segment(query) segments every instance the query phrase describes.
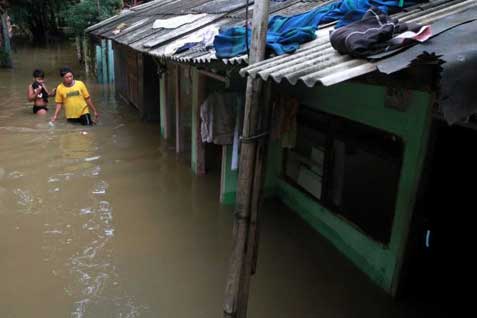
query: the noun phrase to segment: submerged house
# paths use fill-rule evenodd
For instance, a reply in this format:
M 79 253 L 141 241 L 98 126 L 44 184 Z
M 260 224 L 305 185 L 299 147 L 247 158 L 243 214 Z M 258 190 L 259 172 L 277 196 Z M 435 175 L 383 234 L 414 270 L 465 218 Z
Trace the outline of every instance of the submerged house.
M 160 120 L 162 137 L 174 141 L 176 151 L 190 156 L 192 170 L 199 175 L 220 166 L 222 203 L 234 203 L 237 173 L 234 167 L 237 153 L 231 137 L 226 143 L 206 144 L 201 129 L 201 105 L 214 94 L 245 94 L 245 76 L 263 79 L 271 90 L 273 110 L 267 171 L 266 192 L 291 208 L 333 244 L 376 283 L 393 296 L 406 286 L 421 287 L 435 280 L 437 272 L 449 264 L 455 239 L 445 233 L 455 233 L 457 224 L 444 216 L 451 210 L 458 215 L 471 196 L 458 177 L 469 170 L 476 158 L 468 148 L 459 146 L 454 140 L 477 141 L 473 115 L 477 109 L 475 92 L 468 83 L 475 83 L 476 41 L 462 39 L 476 39 L 477 0 L 434 0 L 407 7 L 393 16 L 401 20 L 433 26 L 433 37 L 428 41 L 404 50 L 367 59 L 340 54 L 330 45 L 329 32 L 334 28 L 333 24 L 324 25 L 317 33 L 317 39 L 302 45 L 295 53 L 272 57 L 253 65 L 247 65 L 247 54 L 220 60 L 212 47 L 203 46 L 182 50 L 189 40 L 221 27 L 243 25 L 249 14 L 246 1 L 212 1 L 158 0 L 144 4 L 91 27 L 86 31 L 94 38 L 112 40 L 116 93 L 139 110 L 144 118 Z M 271 1 L 270 15 L 295 15 L 330 3 L 307 0 Z M 172 26 L 153 27 L 168 19 Z M 241 118 L 236 107 L 234 118 Z M 450 177 L 453 189 L 447 188 Z

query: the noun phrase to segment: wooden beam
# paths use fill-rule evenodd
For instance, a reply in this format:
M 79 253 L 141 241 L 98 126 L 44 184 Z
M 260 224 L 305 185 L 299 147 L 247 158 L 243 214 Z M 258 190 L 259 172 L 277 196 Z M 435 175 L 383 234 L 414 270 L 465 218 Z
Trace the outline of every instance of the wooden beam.
M 262 81 L 258 79 L 253 79 L 249 77 L 247 83 L 241 151 L 240 159 L 237 195 L 235 211 L 234 234 L 234 240 L 229 272 L 226 285 L 224 308 L 224 318 L 244 318 L 247 314 L 247 310 L 249 283 L 256 242 L 255 226 L 250 227 L 252 216 L 251 209 L 252 203 L 255 199 L 260 197 L 262 180 L 257 180 L 254 176 L 258 174 L 258 178 L 263 178 L 262 166 L 260 161 L 267 157 L 265 152 L 257 151 L 259 139 L 255 136 L 263 134 L 263 119 L 268 117 L 260 103 L 262 95 Z M 258 0 L 254 2 L 252 28 L 252 38 L 249 59 L 250 66 L 264 59 L 265 51 L 265 41 L 268 23 L 269 5 L 269 0 Z
M 176 153 L 180 153 L 184 150 L 183 143 L 182 123 L 181 116 L 181 97 L 180 95 L 181 91 L 180 87 L 181 83 L 180 78 L 180 66 L 176 64 L 175 69 L 175 76 L 176 74 L 175 83 L 175 100 L 176 122 Z
M 205 84 L 207 79 L 195 68 L 193 68 L 192 75 L 192 127 L 193 131 L 192 136 L 192 159 L 191 161 L 193 170 L 196 175 L 201 176 L 206 174 L 205 150 L 205 146 L 202 141 L 201 130 L 200 107 L 206 99 L 206 95 Z
M 220 81 L 224 83 L 226 87 L 228 87 L 230 86 L 230 82 L 229 78 L 226 77 L 219 74 L 214 73 L 209 71 L 203 70 L 198 70 L 199 73 L 205 76 L 210 77 L 216 80 Z
M 169 121 L 168 116 L 169 112 L 167 108 L 167 73 L 162 68 L 159 81 L 160 96 L 160 100 L 161 132 L 162 136 L 165 140 L 169 138 Z M 164 68 L 162 67 L 158 65 L 158 67 Z

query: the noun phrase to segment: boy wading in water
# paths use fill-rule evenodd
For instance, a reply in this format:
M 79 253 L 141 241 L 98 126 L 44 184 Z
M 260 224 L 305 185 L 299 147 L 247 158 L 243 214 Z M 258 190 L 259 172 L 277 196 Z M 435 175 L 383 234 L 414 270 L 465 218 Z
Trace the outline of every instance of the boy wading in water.
M 36 69 L 33 73 L 33 82 L 28 88 L 28 92 L 27 96 L 29 101 L 33 103 L 33 113 L 39 115 L 43 115 L 47 114 L 48 108 L 48 97 L 55 95 L 55 88 L 50 95 L 45 84 L 45 78 L 44 80 L 45 75 L 42 70 Z
M 65 116 L 69 122 L 75 122 L 84 125 L 93 125 L 96 121 L 98 117 L 97 111 L 91 100 L 89 93 L 83 81 L 75 80 L 71 69 L 65 67 L 60 70 L 60 75 L 63 79 L 63 83 L 59 84 L 57 88 L 55 97 L 56 107 L 55 113 L 50 122 L 55 122 L 63 106 L 65 110 Z M 90 114 L 90 109 L 92 110 L 95 120 L 93 121 Z

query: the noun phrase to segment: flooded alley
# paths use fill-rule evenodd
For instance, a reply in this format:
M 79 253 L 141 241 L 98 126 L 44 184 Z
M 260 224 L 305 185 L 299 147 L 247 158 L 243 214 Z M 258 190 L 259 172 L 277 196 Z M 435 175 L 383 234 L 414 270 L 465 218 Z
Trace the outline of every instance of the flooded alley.
M 189 168 L 161 138 L 159 124 L 141 121 L 135 108 L 115 98 L 113 86 L 95 84 L 94 78 L 87 78 L 75 61 L 75 50 L 67 44 L 44 48 L 18 47 L 14 55 L 14 69 L 0 69 L 0 285 L 0 318 L 42 317 L 47 318 L 99 318 L 107 317 L 204 318 L 221 317 L 225 282 L 232 241 L 232 207 L 219 204 L 219 176 L 213 173 L 200 178 L 193 175 Z M 418 317 L 422 314 L 413 308 L 399 304 L 373 283 L 330 244 L 293 213 L 278 203 L 268 202 L 263 217 L 258 270 L 252 282 L 249 317 L 256 318 Z M 53 126 L 48 124 L 54 104 L 50 99 L 50 113 L 47 117 L 33 116 L 30 103 L 26 99 L 26 91 L 34 68 L 44 68 L 49 88 L 59 83 L 58 68 L 67 65 L 76 70 L 76 77 L 85 81 L 100 114 L 99 124 L 86 128 L 68 123 L 62 117 Z

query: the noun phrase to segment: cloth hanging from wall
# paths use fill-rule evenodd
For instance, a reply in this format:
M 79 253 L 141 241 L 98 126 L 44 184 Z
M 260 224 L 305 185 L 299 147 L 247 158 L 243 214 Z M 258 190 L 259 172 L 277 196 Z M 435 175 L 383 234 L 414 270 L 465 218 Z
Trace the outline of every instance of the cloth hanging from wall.
M 389 13 L 400 10 L 404 7 L 416 4 L 423 0 L 341 0 L 334 3 L 316 8 L 307 12 L 289 17 L 276 15 L 269 19 L 268 29 L 266 39 L 267 48 L 277 55 L 288 53 L 292 53 L 299 48 L 300 44 L 310 41 L 316 38 L 316 31 L 319 25 L 332 22 L 337 21 L 337 28 L 344 26 L 350 23 L 361 19 L 368 9 L 374 6 L 378 8 L 385 13 Z M 242 27 L 232 27 L 221 30 L 219 35 L 215 36 L 214 45 L 217 58 L 230 58 L 241 55 L 246 54 L 247 50 L 245 25 Z M 248 41 L 250 47 L 251 36 L 252 32 L 249 28 L 248 33 Z
M 228 145 L 233 144 L 237 121 L 236 119 L 238 107 L 242 107 L 242 96 L 235 92 L 214 92 L 208 96 L 200 108 L 201 128 L 201 134 L 202 142 L 207 143 L 212 143 L 220 145 Z
M 236 119 L 234 131 L 233 144 L 232 153 L 231 170 L 234 171 L 238 170 L 239 163 L 240 141 L 240 136 L 242 131 L 243 123 L 243 114 L 244 106 L 243 95 L 238 95 L 241 97 L 236 106 Z
M 421 26 L 415 23 L 405 23 L 391 17 L 375 7 L 371 7 L 360 20 L 352 23 L 336 30 L 331 33 L 330 38 L 331 45 L 342 54 L 348 54 L 354 57 L 363 57 L 395 49 L 413 41 L 423 42 L 430 38 L 432 34 L 430 26 Z
M 271 136 L 272 140 L 281 140 L 282 148 L 294 148 L 296 144 L 297 126 L 297 115 L 299 107 L 299 100 L 294 97 L 283 95 L 279 95 L 272 100 L 272 113 Z

